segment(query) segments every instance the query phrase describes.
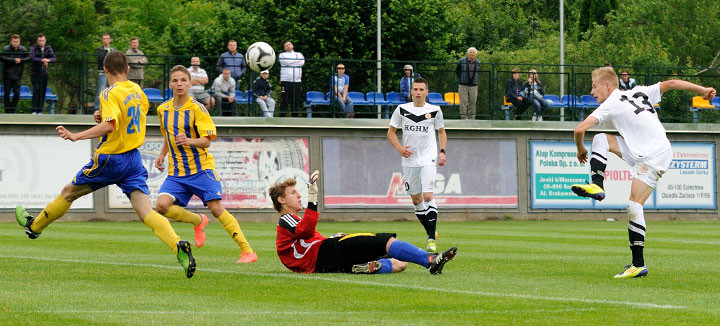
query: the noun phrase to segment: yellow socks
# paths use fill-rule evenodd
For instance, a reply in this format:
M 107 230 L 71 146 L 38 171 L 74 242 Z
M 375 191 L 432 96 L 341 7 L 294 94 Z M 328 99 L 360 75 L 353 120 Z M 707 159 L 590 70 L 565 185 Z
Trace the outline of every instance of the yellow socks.
M 181 238 L 177 235 L 167 219 L 163 216 L 153 210 L 145 216 L 143 220 L 146 225 L 152 229 L 156 236 L 170 248 L 171 248 L 176 255 L 178 251 L 177 243 Z
M 58 195 L 51 203 L 47 205 L 45 209 L 36 217 L 31 226 L 32 230 L 38 233 L 40 233 L 51 223 L 66 214 L 70 207 L 71 203 L 65 200 L 62 195 Z
M 196 226 L 202 223 L 202 218 L 197 214 L 191 212 L 181 207 L 176 205 L 172 205 L 168 210 L 165 216 L 175 221 L 187 223 L 190 223 Z
M 220 221 L 223 227 L 232 238 L 239 246 L 242 252 L 247 252 L 252 253 L 253 251 L 250 246 L 245 237 L 236 219 L 226 210 L 217 218 Z

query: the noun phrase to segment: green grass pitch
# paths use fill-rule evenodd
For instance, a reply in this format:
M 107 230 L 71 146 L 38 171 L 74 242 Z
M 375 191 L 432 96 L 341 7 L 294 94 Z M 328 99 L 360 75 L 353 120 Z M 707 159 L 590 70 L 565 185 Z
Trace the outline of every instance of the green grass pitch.
M 431 276 L 424 268 L 411 264 L 404 273 L 386 275 L 294 274 L 281 265 L 274 251 L 275 223 L 247 223 L 240 225 L 259 256 L 258 264 L 235 265 L 239 250 L 218 223 L 208 224 L 206 246 L 193 250 L 199 266 L 194 278 L 187 280 L 171 252 L 141 223 L 54 223 L 36 240 L 29 240 L 15 223 L 0 223 L 0 325 L 137 325 L 234 324 L 316 325 L 321 324 L 462 325 L 472 324 L 611 325 L 629 324 L 646 325 L 710 325 L 720 320 L 720 221 L 649 221 L 645 253 L 650 276 L 639 279 L 616 280 L 611 277 L 630 261 L 625 222 L 597 221 L 486 221 L 482 222 L 448 222 L 439 224 L 438 250 L 453 245 L 459 248 L 457 257 L 446 265 L 443 275 Z M 404 222 L 321 223 L 317 229 L 326 236 L 338 232 L 397 232 L 401 240 L 425 246 L 420 223 Z M 182 238 L 192 240 L 191 225 L 172 223 Z

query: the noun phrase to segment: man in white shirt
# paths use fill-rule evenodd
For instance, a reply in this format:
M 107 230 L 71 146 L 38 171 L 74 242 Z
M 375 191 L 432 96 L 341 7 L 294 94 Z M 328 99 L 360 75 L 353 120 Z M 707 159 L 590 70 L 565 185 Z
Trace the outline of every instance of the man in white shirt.
M 633 177 L 630 196 L 627 206 L 629 219 L 628 230 L 633 262 L 623 271 L 613 277 L 618 278 L 644 277 L 649 273 L 644 262 L 643 253 L 646 225 L 643 213 L 643 205 L 652 193 L 659 179 L 668 168 L 673 156 L 669 140 L 654 108 L 654 104 L 661 102 L 661 94 L 668 90 L 685 90 L 694 92 L 709 100 L 715 96 L 715 89 L 703 87 L 689 82 L 678 80 L 669 80 L 649 86 L 637 86 L 631 90 L 623 91 L 618 88 L 618 78 L 611 66 L 595 69 L 592 73 L 592 94 L 600 105 L 593 113 L 574 129 L 574 138 L 577 148 L 577 157 L 580 163 L 586 163 L 588 159 L 588 152 L 583 143 L 585 131 L 601 123 L 608 127 L 617 129 L 620 136 L 601 133 L 594 136 L 590 164 L 593 183 L 572 185 L 573 192 L 580 196 L 601 200 L 605 198 L 603 184 L 608 152 L 612 152 L 631 166 Z
M 442 111 L 438 106 L 425 103 L 425 99 L 428 93 L 428 85 L 426 80 L 422 78 L 415 78 L 411 90 L 413 102 L 402 104 L 397 107 L 393 113 L 387 135 L 389 141 L 402 157 L 402 166 L 406 189 L 410 195 L 414 206 L 416 216 L 424 227 L 428 237 L 426 250 L 436 252 L 436 230 L 438 211 L 433 197 L 437 166 L 444 166 L 446 162 L 445 150 L 447 142 Z M 396 135 L 397 128 L 402 128 L 402 146 Z M 440 147 L 440 152 L 438 156 L 436 138 L 436 129 Z
M 294 50 L 293 42 L 287 41 L 283 44 L 285 52 L 279 53 L 279 59 L 281 66 L 280 76 L 281 86 L 281 102 L 280 113 L 290 117 L 296 114 L 299 117 L 303 116 L 299 109 L 303 107 L 304 100 L 302 92 L 302 85 L 301 81 L 302 73 L 302 68 L 305 62 L 303 54 Z
M 213 107 L 215 102 L 213 97 L 205 91 L 204 85 L 208 84 L 209 80 L 208 76 L 205 70 L 200 67 L 200 57 L 191 57 L 191 66 L 187 68 L 191 75 L 191 79 L 190 96 L 199 102 L 204 104 L 207 109 Z

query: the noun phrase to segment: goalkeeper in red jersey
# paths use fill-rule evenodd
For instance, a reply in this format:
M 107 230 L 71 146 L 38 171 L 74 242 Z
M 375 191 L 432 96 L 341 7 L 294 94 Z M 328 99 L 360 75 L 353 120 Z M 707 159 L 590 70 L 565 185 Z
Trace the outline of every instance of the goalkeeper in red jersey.
M 317 200 L 318 192 L 317 181 L 320 173 L 316 170 L 310 178 L 308 205 L 302 218 L 297 215 L 303 208 L 300 194 L 295 187 L 296 181 L 290 178 L 270 186 L 269 193 L 275 209 L 282 214 L 277 225 L 276 249 L 281 262 L 290 270 L 301 273 L 355 273 L 378 274 L 404 271 L 410 261 L 428 269 L 431 274 L 441 274 L 444 265 L 456 256 L 457 248 L 453 247 L 439 254 L 427 252 L 409 243 L 396 239 L 395 233 L 369 233 L 339 234 L 330 238 L 326 238 L 315 230 L 319 217 L 317 210 Z

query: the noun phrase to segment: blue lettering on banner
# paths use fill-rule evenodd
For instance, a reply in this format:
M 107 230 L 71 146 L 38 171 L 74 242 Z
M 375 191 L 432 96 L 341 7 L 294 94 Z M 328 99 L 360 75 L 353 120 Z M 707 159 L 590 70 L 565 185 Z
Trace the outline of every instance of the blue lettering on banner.
M 669 169 L 708 169 L 708 161 L 706 160 L 673 160 L 670 165 Z

